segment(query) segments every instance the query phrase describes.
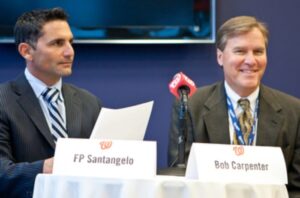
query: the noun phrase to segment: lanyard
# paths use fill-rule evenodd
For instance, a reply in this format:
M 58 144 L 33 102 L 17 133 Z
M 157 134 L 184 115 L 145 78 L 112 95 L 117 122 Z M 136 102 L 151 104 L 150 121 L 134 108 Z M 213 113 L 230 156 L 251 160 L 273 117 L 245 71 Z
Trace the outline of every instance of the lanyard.
M 232 121 L 233 126 L 238 140 L 241 145 L 246 145 L 240 126 L 231 101 L 227 94 L 226 93 L 227 99 L 227 104 L 229 112 L 230 117 Z M 257 122 L 258 106 L 258 98 L 257 98 L 255 106 L 254 116 L 254 120 L 249 137 L 248 138 L 248 145 L 252 145 L 255 135 L 255 130 L 254 130 L 256 126 Z

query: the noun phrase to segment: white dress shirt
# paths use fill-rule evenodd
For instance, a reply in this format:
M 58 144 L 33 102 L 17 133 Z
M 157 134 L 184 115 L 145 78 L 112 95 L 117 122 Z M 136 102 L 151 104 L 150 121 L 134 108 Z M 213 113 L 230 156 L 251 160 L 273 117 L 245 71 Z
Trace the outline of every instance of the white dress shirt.
M 228 84 L 225 80 L 224 86 L 225 84 L 225 90 L 232 103 L 236 116 L 238 117 L 239 114 L 243 111 L 240 105 L 238 105 L 238 100 L 242 98 L 247 98 L 249 101 L 252 115 L 253 117 L 255 112 L 256 106 L 256 101 L 258 97 L 259 93 L 259 87 L 252 93 L 247 97 L 242 97 L 237 94 Z M 230 141 L 232 145 L 233 143 L 233 141 L 234 129 L 232 121 L 228 111 L 229 127 L 230 137 Z M 253 145 L 256 145 L 257 132 L 258 120 L 258 118 L 255 122 L 254 132 L 255 134 L 253 142 Z
M 49 129 L 52 130 L 51 123 L 50 115 L 48 110 L 47 103 L 43 98 L 42 94 L 48 87 L 47 85 L 37 78 L 31 74 L 29 70 L 26 68 L 24 74 L 25 72 L 25 76 L 32 88 L 35 94 L 38 99 L 45 117 L 48 125 Z M 61 115 L 65 121 L 66 124 L 66 113 L 65 109 L 64 100 L 61 90 L 62 86 L 62 82 L 61 78 L 58 82 L 50 87 L 48 88 L 55 88 L 59 90 L 62 101 L 60 106 L 61 110 Z

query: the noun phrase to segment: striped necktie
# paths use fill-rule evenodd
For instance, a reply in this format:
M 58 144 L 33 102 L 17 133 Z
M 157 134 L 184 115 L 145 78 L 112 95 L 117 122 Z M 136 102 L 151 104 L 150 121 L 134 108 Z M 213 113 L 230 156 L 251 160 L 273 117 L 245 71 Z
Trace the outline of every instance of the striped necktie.
M 241 107 L 243 110 L 243 112 L 239 114 L 239 115 L 238 119 L 240 124 L 241 130 L 242 131 L 245 143 L 248 144 L 248 139 L 252 129 L 253 123 L 253 117 L 251 113 L 250 103 L 248 99 L 240 99 L 238 102 L 238 103 Z
M 61 114 L 59 106 L 62 105 L 62 100 L 61 98 L 58 90 L 54 88 L 47 88 L 42 94 L 42 95 L 44 99 L 47 103 L 47 105 L 50 117 L 51 125 L 51 132 L 55 142 L 56 142 L 58 138 L 63 138 L 68 137 L 66 129 L 66 124 Z

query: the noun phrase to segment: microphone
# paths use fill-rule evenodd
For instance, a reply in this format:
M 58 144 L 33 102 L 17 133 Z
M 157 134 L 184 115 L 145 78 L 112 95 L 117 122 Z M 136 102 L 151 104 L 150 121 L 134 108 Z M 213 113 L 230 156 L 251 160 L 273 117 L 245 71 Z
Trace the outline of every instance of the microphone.
M 174 165 L 177 160 L 177 166 L 180 168 L 185 168 L 185 144 L 187 133 L 187 119 L 186 121 L 188 110 L 188 104 L 187 106 L 188 97 L 192 96 L 195 92 L 197 88 L 194 82 L 184 74 L 181 71 L 174 76 L 172 80 L 169 84 L 169 89 L 172 94 L 176 96 L 180 101 L 179 115 L 178 130 L 179 128 L 178 135 L 178 157 L 176 161 L 173 163 Z
M 190 97 L 194 94 L 197 88 L 196 87 L 195 83 L 182 72 L 176 73 L 172 80 L 169 84 L 169 89 L 172 94 L 176 96 L 176 98 L 180 99 L 182 97 Z

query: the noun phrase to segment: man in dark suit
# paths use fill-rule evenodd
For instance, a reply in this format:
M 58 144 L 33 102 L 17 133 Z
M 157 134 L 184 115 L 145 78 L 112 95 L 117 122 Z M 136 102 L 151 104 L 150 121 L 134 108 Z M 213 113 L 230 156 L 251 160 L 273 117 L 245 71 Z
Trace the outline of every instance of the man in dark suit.
M 300 186 L 300 103 L 299 99 L 268 87 L 262 84 L 261 82 L 267 63 L 268 30 L 264 24 L 253 17 L 243 16 L 232 18 L 223 24 L 218 31 L 217 36 L 217 60 L 224 72 L 224 81 L 200 88 L 197 91 L 188 101 L 189 110 L 188 117 L 186 145 L 186 160 L 193 142 L 228 144 L 252 145 L 267 146 L 276 146 L 281 147 L 284 155 L 288 172 L 288 189 L 290 197 L 295 197 L 299 196 Z M 169 142 L 169 165 L 173 166 L 177 164 L 178 149 L 177 148 L 177 142 L 179 131 L 179 101 L 176 101 L 173 107 L 172 118 L 172 123 Z M 247 101 L 248 106 L 247 110 L 243 109 L 242 101 Z M 242 116 L 246 117 L 246 122 L 242 122 Z
M 0 197 L 31 197 L 35 178 L 38 173 L 52 173 L 53 159 L 56 139 L 60 137 L 81 138 L 89 138 L 91 132 L 95 123 L 101 108 L 100 102 L 95 96 L 84 90 L 62 82 L 62 77 L 70 75 L 72 71 L 72 65 L 74 57 L 74 51 L 72 46 L 73 36 L 67 21 L 67 14 L 61 9 L 56 8 L 47 10 L 32 11 L 24 14 L 19 18 L 15 26 L 15 39 L 20 55 L 25 59 L 26 67 L 24 74 L 22 74 L 15 80 L 0 85 Z M 45 92 L 48 88 L 52 88 L 58 95 L 56 102 L 59 110 L 59 115 L 62 120 L 60 124 L 64 131 L 64 136 L 57 136 L 61 132 L 53 122 L 53 113 L 50 109 L 49 101 L 45 100 Z

